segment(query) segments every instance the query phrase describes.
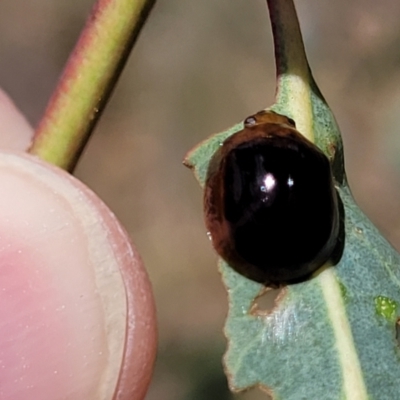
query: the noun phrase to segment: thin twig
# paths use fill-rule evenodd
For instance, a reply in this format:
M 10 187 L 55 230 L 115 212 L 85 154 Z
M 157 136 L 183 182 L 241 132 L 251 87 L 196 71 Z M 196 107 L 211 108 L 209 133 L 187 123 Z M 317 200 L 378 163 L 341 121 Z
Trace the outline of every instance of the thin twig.
M 69 171 L 73 170 L 86 143 L 107 102 L 132 48 L 156 0 L 98 0 L 94 7 L 76 46 L 72 53 L 43 117 L 38 126 L 30 152 L 45 160 Z

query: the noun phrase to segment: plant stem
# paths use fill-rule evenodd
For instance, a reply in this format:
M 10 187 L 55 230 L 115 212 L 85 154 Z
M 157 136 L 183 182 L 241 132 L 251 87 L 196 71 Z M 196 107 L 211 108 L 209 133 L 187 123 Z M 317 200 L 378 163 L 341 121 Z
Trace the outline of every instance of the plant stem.
M 302 133 L 311 140 L 313 140 L 312 117 L 312 111 L 310 95 L 310 86 L 314 83 L 310 70 L 305 52 L 304 45 L 296 12 L 295 7 L 292 0 L 267 0 L 273 32 L 277 75 L 277 85 L 276 102 L 278 106 L 284 105 L 285 109 L 290 108 L 291 117 L 295 119 L 297 128 Z
M 69 171 L 73 170 L 107 102 L 122 70 L 129 54 L 156 0 L 98 0 L 94 7 L 77 44 L 70 57 L 56 89 L 50 100 L 44 115 L 37 128 L 32 146 L 29 152 L 38 156 L 42 159 Z

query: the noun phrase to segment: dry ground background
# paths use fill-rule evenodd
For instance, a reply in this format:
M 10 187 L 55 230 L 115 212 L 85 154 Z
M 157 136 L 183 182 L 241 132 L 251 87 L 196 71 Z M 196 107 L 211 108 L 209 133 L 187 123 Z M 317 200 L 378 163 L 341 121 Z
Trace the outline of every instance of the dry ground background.
M 202 220 L 201 192 L 190 172 L 180 164 L 185 152 L 208 135 L 226 128 L 270 104 L 274 94 L 274 66 L 270 27 L 264 0 L 159 0 L 144 30 L 112 99 L 76 171 L 76 175 L 98 193 L 118 216 L 131 234 L 143 257 L 153 283 L 158 310 L 160 336 L 159 355 L 154 379 L 146 400 L 226 400 L 234 398 L 228 393 L 220 361 L 225 345 L 221 332 L 227 307 L 225 294 L 215 264 L 216 259 L 207 240 Z M 396 247 L 400 248 L 400 48 L 400 2 L 393 0 L 338 0 L 331 2 L 316 0 L 297 0 L 297 6 L 310 62 L 321 89 L 335 113 L 343 132 L 347 168 L 354 195 L 363 209 Z M 92 3 L 88 0 L 1 0 L 0 5 L 0 85 L 11 95 L 33 125 L 37 123 Z M 241 399 L 262 399 L 259 393 L 237 395 Z

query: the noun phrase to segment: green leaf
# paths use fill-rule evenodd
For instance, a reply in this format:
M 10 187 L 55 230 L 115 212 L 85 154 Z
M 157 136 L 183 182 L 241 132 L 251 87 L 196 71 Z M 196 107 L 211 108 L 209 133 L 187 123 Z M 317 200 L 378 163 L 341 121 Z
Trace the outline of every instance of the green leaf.
M 335 119 L 313 80 L 307 61 L 295 10 L 291 0 L 268 0 L 273 30 L 278 76 L 278 86 L 276 102 L 270 109 L 294 119 L 298 130 L 320 147 L 331 160 L 336 185 L 344 207 L 345 240 L 343 254 L 337 266 L 327 266 L 320 274 L 305 282 L 285 286 L 271 311 L 266 312 L 258 308 L 258 296 L 265 292 L 266 288 L 240 275 L 221 260 L 219 266 L 229 299 L 229 311 L 225 331 L 228 341 L 228 349 L 224 361 L 231 389 L 237 391 L 259 386 L 273 395 L 275 399 L 289 400 L 340 399 L 362 400 L 366 399 L 391 400 L 399 398 L 400 388 L 400 351 L 396 336 L 396 325 L 399 317 L 400 289 L 400 256 L 382 236 L 354 202 L 345 178 L 341 137 Z M 241 129 L 243 124 L 239 124 L 206 140 L 188 154 L 185 164 L 193 169 L 200 184 L 204 185 L 208 164 L 213 154 L 225 138 Z

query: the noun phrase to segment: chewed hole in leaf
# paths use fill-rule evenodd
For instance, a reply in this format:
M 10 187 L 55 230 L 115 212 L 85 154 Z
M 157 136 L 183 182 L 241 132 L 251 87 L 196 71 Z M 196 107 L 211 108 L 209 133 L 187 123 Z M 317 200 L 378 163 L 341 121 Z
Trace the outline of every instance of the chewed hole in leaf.
M 231 388 L 234 393 L 234 399 L 237 400 L 275 400 L 273 393 L 270 388 L 264 385 L 260 384 L 255 385 L 244 389 L 238 390 Z
M 234 397 L 235 400 L 272 400 L 273 398 L 269 393 L 269 391 L 262 388 L 256 387 L 253 388 L 245 391 L 235 396 Z
M 286 292 L 286 287 L 274 288 L 269 288 L 269 287 L 262 290 L 260 294 L 256 297 L 251 308 L 250 313 L 257 316 L 262 315 L 267 315 L 272 313 L 275 308 L 283 298 Z

